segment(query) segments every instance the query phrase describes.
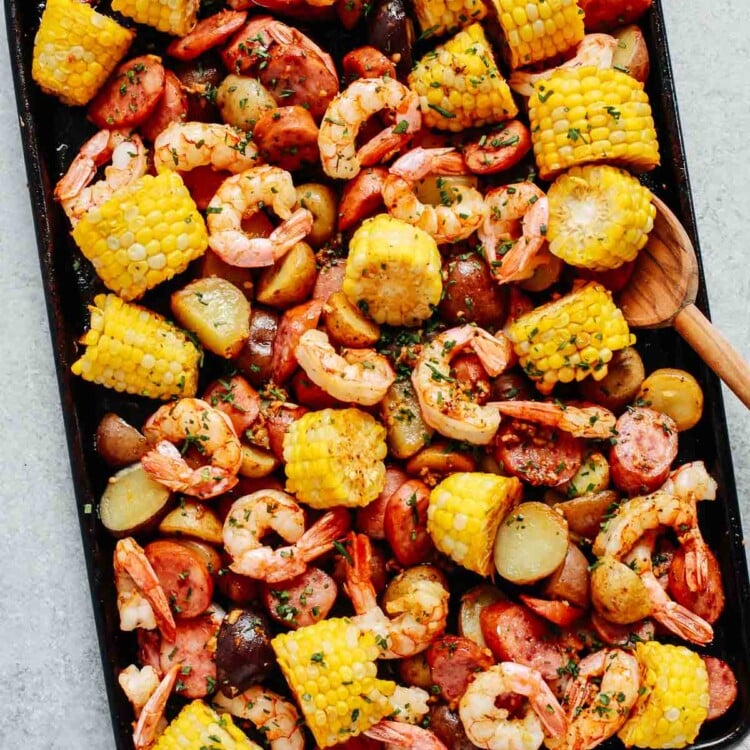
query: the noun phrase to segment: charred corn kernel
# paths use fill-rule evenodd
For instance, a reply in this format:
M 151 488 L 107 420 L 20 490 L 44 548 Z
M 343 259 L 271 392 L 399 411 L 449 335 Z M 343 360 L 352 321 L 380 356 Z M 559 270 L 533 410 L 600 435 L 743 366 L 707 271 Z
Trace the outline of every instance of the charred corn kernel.
M 436 242 L 428 233 L 403 221 L 381 214 L 363 222 L 351 238 L 342 289 L 349 301 L 378 323 L 399 326 L 415 326 L 430 317 L 442 294 L 441 259 Z
M 114 294 L 96 295 L 90 310 L 90 327 L 79 342 L 86 347 L 84 354 L 72 365 L 72 372 L 86 380 L 121 392 L 161 399 L 196 395 L 200 352 L 184 333 L 161 316 L 141 306 L 125 302 Z
M 418 94 L 423 115 L 423 123 L 427 126 L 456 132 L 468 128 L 506 120 L 516 115 L 518 110 L 508 86 L 498 69 L 489 43 L 482 28 L 477 22 L 461 31 L 448 41 L 424 55 L 411 72 L 408 79 L 410 88 Z
M 203 219 L 180 175 L 175 172 L 165 172 L 155 177 L 146 175 L 133 183 L 116 191 L 103 205 L 91 208 L 73 229 L 73 237 L 83 253 L 92 263 L 97 273 L 107 287 L 126 300 L 138 299 L 149 289 L 185 270 L 190 262 L 203 254 L 208 246 L 207 233 Z
M 248 738 L 234 723 L 229 714 L 220 715 L 200 700 L 195 700 L 184 707 L 158 738 L 153 750 L 225 750 L 260 750 L 259 746 Z
M 139 23 L 151 26 L 162 32 L 178 36 L 185 36 L 196 26 L 197 14 L 200 7 L 200 0 L 112 0 L 112 9 L 134 20 Z
M 614 269 L 626 262 L 634 260 L 638 252 L 646 243 L 653 224 L 656 211 L 651 201 L 651 192 L 634 177 L 622 170 L 604 164 L 572 168 L 556 179 L 548 191 L 549 219 L 547 235 L 550 251 L 570 265 L 596 270 Z
M 682 646 L 666 645 L 654 641 L 638 644 L 635 653 L 641 668 L 641 693 L 627 721 L 617 734 L 627 747 L 633 746 L 658 750 L 669 748 L 682 748 L 694 741 L 708 712 L 709 698 L 709 685 L 705 664 L 699 655 Z
M 495 15 L 503 32 L 507 51 L 508 62 L 513 69 L 561 56 L 574 48 L 584 38 L 584 26 L 583 13 L 575 0 L 492 0 Z
M 526 374 L 536 382 L 537 389 L 544 394 L 550 393 L 558 381 L 565 383 L 582 380 L 589 375 L 598 381 L 606 376 L 613 352 L 636 343 L 621 312 L 614 304 L 611 293 L 599 283 L 589 282 L 563 297 L 543 305 L 520 317 L 510 327 L 507 334 Z
M 415 0 L 414 8 L 420 28 L 422 38 L 430 38 L 455 32 L 461 28 L 484 18 L 488 12 L 483 0 Z
M 290 425 L 284 437 L 283 450 L 287 480 L 286 489 L 297 496 L 299 500 L 315 508 L 323 509 L 339 505 L 347 507 L 362 507 L 375 499 L 383 488 L 385 480 L 386 429 L 367 413 L 354 408 L 340 410 L 328 409 L 308 413 Z
M 295 696 L 318 747 L 323 748 L 338 744 L 351 737 L 360 734 L 392 712 L 393 708 L 389 700 L 395 689 L 395 683 L 377 678 L 376 660 L 380 652 L 374 632 L 364 632 L 347 618 L 332 618 L 275 637 L 271 642 L 281 670 Z
M 89 5 L 79 0 L 48 0 L 42 16 L 34 44 L 32 68 L 32 77 L 45 92 L 56 96 L 67 105 L 85 105 L 90 101 L 127 52 L 136 33 L 124 28 L 112 19 L 97 12 Z
M 569 167 L 586 163 L 605 161 L 628 166 L 636 171 L 648 171 L 659 164 L 659 149 L 650 104 L 642 84 L 621 71 L 587 66 L 559 70 L 536 84 L 529 102 L 529 113 L 533 147 L 540 178 L 550 179 Z
M 431 491 L 428 509 L 427 528 L 437 549 L 464 567 L 484 576 L 490 575 L 494 568 L 492 556 L 495 537 L 499 526 L 505 516 L 520 499 L 522 488 L 521 482 L 515 477 L 510 478 L 486 473 L 469 472 L 452 474 L 441 482 Z

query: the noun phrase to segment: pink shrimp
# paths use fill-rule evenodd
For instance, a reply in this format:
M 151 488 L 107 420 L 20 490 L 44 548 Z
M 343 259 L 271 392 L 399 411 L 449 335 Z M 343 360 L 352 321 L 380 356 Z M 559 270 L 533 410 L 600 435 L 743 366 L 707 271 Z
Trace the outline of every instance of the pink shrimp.
M 154 692 L 143 707 L 140 713 L 133 732 L 133 741 L 135 750 L 146 750 L 151 747 L 166 724 L 164 720 L 164 713 L 167 701 L 174 687 L 181 668 L 181 664 L 175 664 L 168 671 Z

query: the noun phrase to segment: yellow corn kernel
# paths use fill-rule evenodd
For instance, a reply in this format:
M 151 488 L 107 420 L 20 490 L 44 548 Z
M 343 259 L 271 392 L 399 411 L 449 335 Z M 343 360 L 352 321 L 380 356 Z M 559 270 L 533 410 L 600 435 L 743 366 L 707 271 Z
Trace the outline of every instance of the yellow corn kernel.
M 487 13 L 487 8 L 481 0 L 415 0 L 414 8 L 421 31 L 421 38 L 430 38 L 456 32 L 463 27 L 483 19 Z
M 160 31 L 177 36 L 185 36 L 195 27 L 200 6 L 200 0 L 112 0 L 112 9 L 142 24 L 148 25 Z

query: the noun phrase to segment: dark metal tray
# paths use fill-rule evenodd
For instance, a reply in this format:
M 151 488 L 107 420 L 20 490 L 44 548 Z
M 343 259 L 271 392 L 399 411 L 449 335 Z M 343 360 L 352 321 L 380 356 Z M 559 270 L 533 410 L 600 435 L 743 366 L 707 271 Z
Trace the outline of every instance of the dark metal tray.
M 52 188 L 82 142 L 93 132 L 81 109 L 71 109 L 42 94 L 31 78 L 32 45 L 44 3 L 25 0 L 4 0 L 20 123 L 41 267 L 91 593 L 117 749 L 131 750 L 131 709 L 115 678 L 119 670 L 135 659 L 135 639 L 119 630 L 111 563 L 113 543 L 91 511 L 107 480 L 107 473 L 94 449 L 93 436 L 101 415 L 110 409 L 138 422 L 147 409 L 144 401 L 116 394 L 73 377 L 69 368 L 78 355 L 76 342 L 88 322 L 86 307 L 98 287 L 94 273 L 78 252 L 69 235 L 68 221 L 52 198 Z M 701 528 L 719 560 L 726 588 L 727 608 L 716 626 L 716 641 L 705 651 L 727 660 L 736 672 L 740 692 L 734 707 L 722 718 L 705 724 L 694 748 L 719 748 L 737 741 L 750 729 L 750 587 L 720 383 L 672 330 L 638 332 L 639 348 L 649 369 L 661 366 L 679 366 L 697 375 L 706 396 L 706 409 L 700 424 L 680 437 L 679 463 L 702 458 L 719 484 L 719 501 L 701 504 Z M 698 250 L 694 215 L 662 11 L 658 0 L 642 23 L 651 50 L 652 71 L 648 87 L 662 151 L 662 165 L 644 181 L 674 209 Z M 703 313 L 709 313 L 701 269 L 701 288 L 697 303 Z M 158 46 L 164 39 L 145 31 L 145 46 Z

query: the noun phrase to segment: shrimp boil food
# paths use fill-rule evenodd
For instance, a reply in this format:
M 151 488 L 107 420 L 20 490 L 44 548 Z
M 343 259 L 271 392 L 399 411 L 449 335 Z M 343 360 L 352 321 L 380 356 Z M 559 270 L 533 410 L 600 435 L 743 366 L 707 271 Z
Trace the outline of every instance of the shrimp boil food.
M 74 372 L 84 390 L 104 387 L 129 395 L 127 415 L 102 414 L 95 443 L 111 474 L 96 518 L 113 534 L 111 565 L 119 624 L 135 663 L 118 665 L 118 682 L 132 705 L 133 745 L 138 750 L 385 748 L 519 750 L 591 750 L 606 741 L 655 750 L 690 746 L 706 723 L 733 709 L 738 690 L 731 663 L 708 655 L 725 603 L 721 571 L 701 525 L 723 494 L 704 462 L 680 457 L 682 437 L 701 420 L 704 398 L 698 380 L 676 368 L 648 374 L 615 294 L 628 282 L 654 224 L 653 196 L 639 177 L 659 164 L 659 147 L 644 82 L 648 61 L 633 72 L 617 64 L 620 24 L 638 22 L 650 0 L 414 0 L 414 4 L 265 0 L 262 10 L 246 0 L 117 0 L 102 6 L 80 0 L 46 0 L 34 46 L 33 77 L 45 93 L 85 109 L 91 130 L 53 191 L 73 235 L 67 251 L 97 278 Z

